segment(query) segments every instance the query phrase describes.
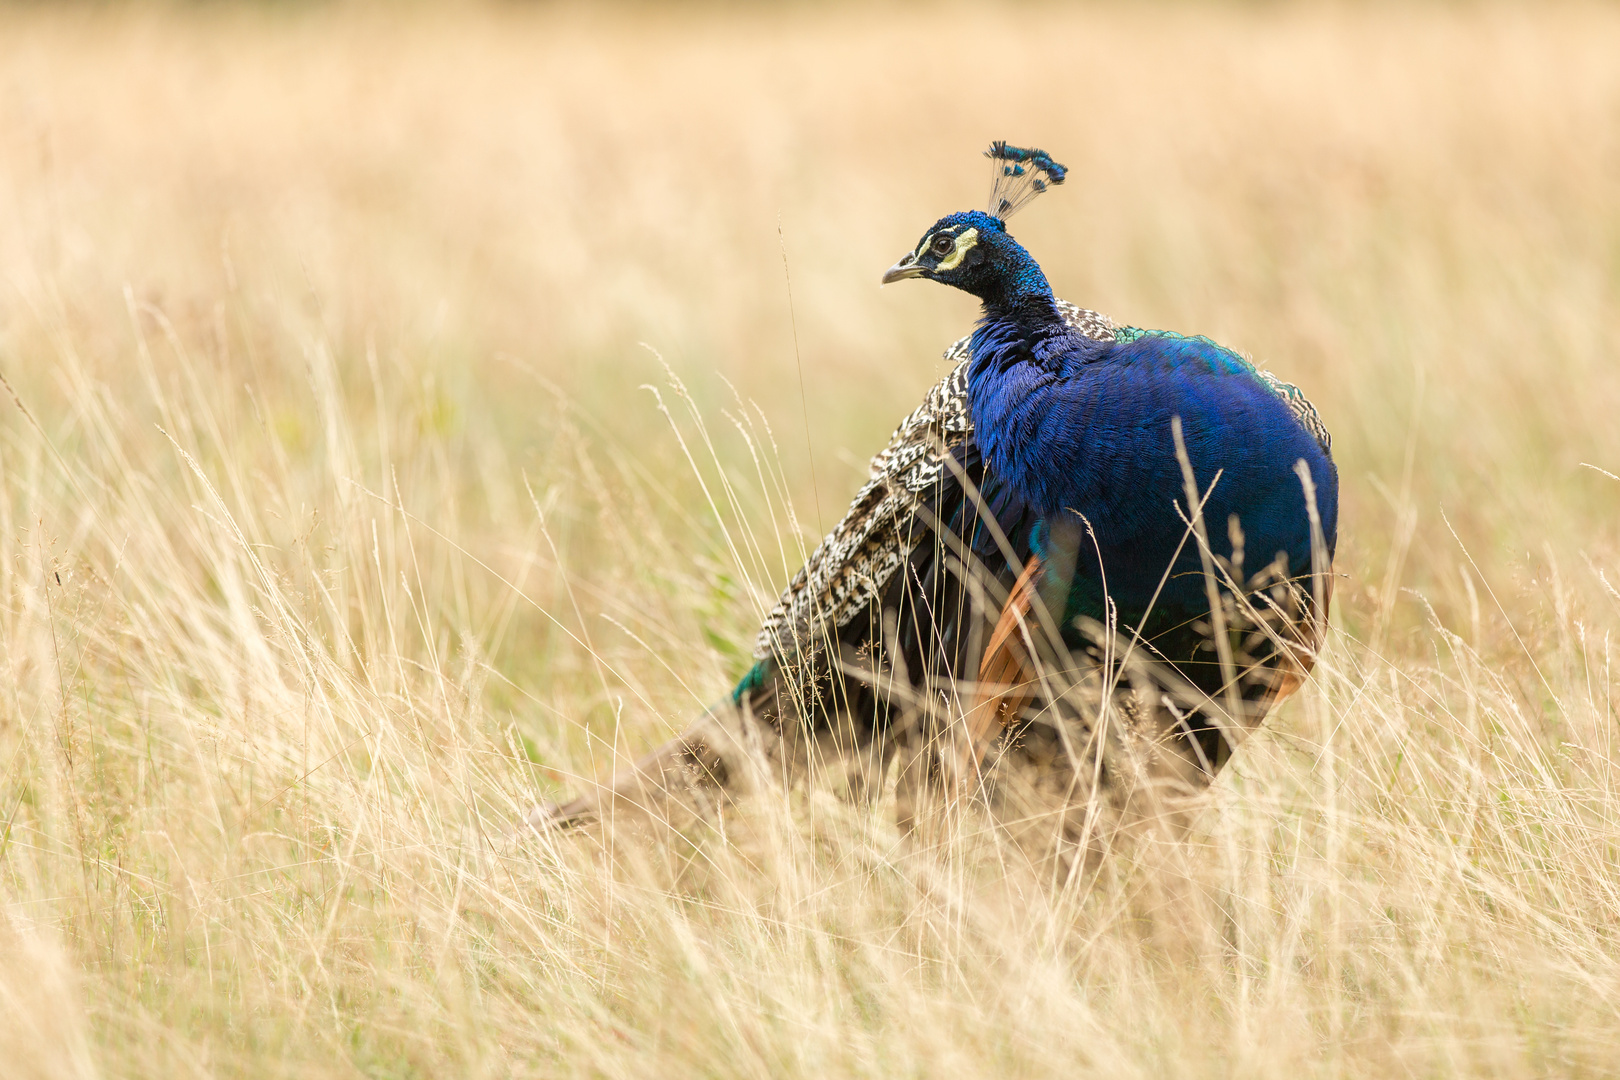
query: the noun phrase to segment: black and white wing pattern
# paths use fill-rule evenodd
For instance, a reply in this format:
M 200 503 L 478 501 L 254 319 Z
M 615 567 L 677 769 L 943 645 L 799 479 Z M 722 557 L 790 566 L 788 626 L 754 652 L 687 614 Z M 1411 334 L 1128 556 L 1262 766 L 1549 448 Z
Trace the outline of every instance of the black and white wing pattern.
M 872 458 L 868 480 L 855 496 L 846 514 L 812 553 L 761 624 L 752 654 L 759 659 L 787 657 L 808 646 L 826 641 L 868 609 L 926 536 L 926 531 L 910 527 L 923 503 L 946 477 L 952 453 L 972 438 L 972 425 L 967 402 L 968 337 L 961 338 L 944 353 L 951 371 L 929 390 L 921 405 L 902 421 L 883 450 Z M 1112 340 L 1118 327 L 1106 316 L 1060 300 L 1059 308 L 1069 325 L 1097 340 Z

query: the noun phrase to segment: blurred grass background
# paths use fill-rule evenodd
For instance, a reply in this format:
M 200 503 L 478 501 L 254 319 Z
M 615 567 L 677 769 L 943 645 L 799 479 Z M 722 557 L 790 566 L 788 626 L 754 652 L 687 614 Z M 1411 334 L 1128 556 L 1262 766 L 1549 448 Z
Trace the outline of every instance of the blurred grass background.
M 1611 1068 L 1620 968 L 1610 635 L 1620 629 L 1616 517 L 1620 469 L 1620 13 L 1605 5 L 1106 5 L 990 7 L 0 6 L 0 373 L 0 657 L 0 893 L 6 906 L 0 1038 L 18 1075 L 1178 1075 L 1601 1074 Z M 1334 652 L 1317 680 L 1217 785 L 1198 837 L 1125 853 L 1099 882 L 1046 883 L 995 841 L 943 863 L 905 847 L 884 817 L 814 797 L 755 805 L 729 827 L 636 855 L 511 837 L 523 807 L 678 726 L 741 671 L 758 615 L 863 478 L 866 459 L 943 370 L 938 355 L 976 316 L 968 297 L 921 285 L 879 290 L 876 277 L 941 213 L 981 205 L 991 138 L 1043 145 L 1072 168 L 1070 183 L 1013 222 L 1064 297 L 1137 325 L 1211 334 L 1307 389 L 1332 429 L 1344 487 Z

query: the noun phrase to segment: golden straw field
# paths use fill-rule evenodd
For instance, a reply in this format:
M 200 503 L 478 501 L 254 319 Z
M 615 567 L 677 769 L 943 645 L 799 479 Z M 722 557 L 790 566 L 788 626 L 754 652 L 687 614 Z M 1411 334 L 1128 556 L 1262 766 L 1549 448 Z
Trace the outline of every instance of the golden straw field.
M 1315 1077 L 1613 1075 L 1620 1017 L 1620 379 L 1620 10 L 1593 5 L 1121 5 L 1058 7 L 77 6 L 0 7 L 0 1071 L 5 1077 Z M 1344 494 L 1332 637 L 1314 677 L 1221 774 L 1187 837 L 1143 837 L 1088 876 L 1054 877 L 990 829 L 935 849 L 901 838 L 888 805 L 853 806 L 824 789 L 757 795 L 673 836 L 525 835 L 520 816 L 621 756 L 658 743 L 742 674 L 758 617 L 865 476 L 865 462 L 942 371 L 940 353 L 977 315 L 965 294 L 876 279 L 941 214 L 982 204 L 992 138 L 1046 146 L 1072 177 L 1012 223 L 1063 296 L 1135 325 L 1211 334 L 1307 389 L 1333 432 Z

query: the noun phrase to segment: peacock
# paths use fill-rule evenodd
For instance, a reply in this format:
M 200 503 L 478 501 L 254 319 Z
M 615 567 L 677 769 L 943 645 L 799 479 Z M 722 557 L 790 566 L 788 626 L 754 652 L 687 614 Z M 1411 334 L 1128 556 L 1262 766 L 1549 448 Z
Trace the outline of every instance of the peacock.
M 818 764 L 835 763 L 858 798 L 875 795 L 898 758 L 897 819 L 914 828 L 928 796 L 982 792 L 997 803 L 998 777 L 1017 775 L 1059 795 L 1061 828 L 1084 832 L 1103 795 L 1142 818 L 1205 786 L 1250 729 L 1309 674 L 1325 627 L 1337 530 L 1337 475 L 1328 434 L 1316 410 L 1298 389 L 1207 338 L 1118 326 L 1104 315 L 1058 300 L 1037 261 L 1007 232 L 1006 219 L 1067 174 L 1046 152 L 995 142 L 987 153 L 995 168 L 989 208 L 941 217 L 881 280 L 924 278 L 964 290 L 982 301 L 979 325 L 945 354 L 953 366 L 872 460 L 869 479 L 760 625 L 752 665 L 730 693 L 680 736 L 577 799 L 535 810 L 534 825 L 576 825 L 612 809 L 698 808 L 714 796 L 762 782 L 790 783 Z

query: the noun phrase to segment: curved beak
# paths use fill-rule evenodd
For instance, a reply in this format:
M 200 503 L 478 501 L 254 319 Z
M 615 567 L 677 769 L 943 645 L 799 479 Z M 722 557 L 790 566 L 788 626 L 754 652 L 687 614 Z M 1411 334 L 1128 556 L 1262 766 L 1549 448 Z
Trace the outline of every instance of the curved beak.
M 905 255 L 885 272 L 881 280 L 881 284 L 888 284 L 896 281 L 923 276 L 927 269 L 919 264 L 914 252 Z

